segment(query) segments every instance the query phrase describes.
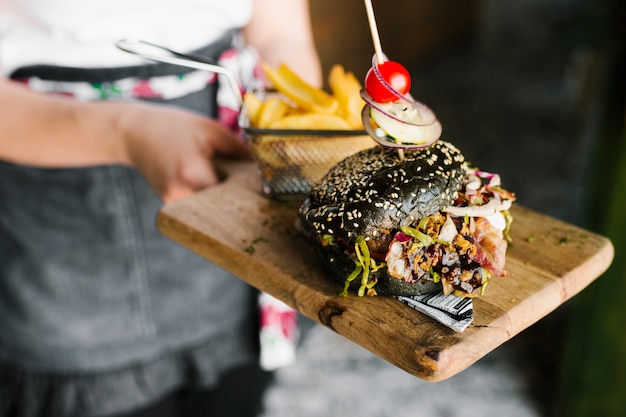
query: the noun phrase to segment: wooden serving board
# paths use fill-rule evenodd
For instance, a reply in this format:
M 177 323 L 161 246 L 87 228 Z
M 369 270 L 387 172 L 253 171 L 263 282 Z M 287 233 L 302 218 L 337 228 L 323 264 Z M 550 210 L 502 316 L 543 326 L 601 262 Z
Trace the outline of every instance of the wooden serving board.
M 517 205 L 512 209 L 514 220 L 511 231 L 513 242 L 507 253 L 508 278 L 494 278 L 489 284 L 485 295 L 474 300 L 474 322 L 462 333 L 455 332 L 392 298 L 380 296 L 374 297 L 336 296 L 343 286 L 327 277 L 315 258 L 310 242 L 296 231 L 297 203 L 283 203 L 271 200 L 262 195 L 259 173 L 253 162 L 222 162 L 225 180 L 219 184 L 189 197 L 164 206 L 158 216 L 157 225 L 162 233 L 259 289 L 276 297 L 308 317 L 328 327 L 416 377 L 431 381 L 443 380 L 463 370 L 497 347 L 554 310 L 597 278 L 609 267 L 614 255 L 613 246 L 607 238 Z

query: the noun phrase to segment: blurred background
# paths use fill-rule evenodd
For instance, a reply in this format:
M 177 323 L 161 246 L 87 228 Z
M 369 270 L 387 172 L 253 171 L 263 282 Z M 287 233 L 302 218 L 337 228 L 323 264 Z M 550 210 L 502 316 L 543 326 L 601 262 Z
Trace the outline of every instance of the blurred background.
M 623 0 L 396 0 L 374 3 L 383 50 L 390 59 L 405 64 L 412 74 L 412 95 L 435 110 L 444 128 L 443 138 L 457 145 L 475 166 L 502 174 L 504 186 L 517 194 L 519 204 L 606 235 L 612 239 L 616 253 L 613 265 L 601 278 L 557 310 L 462 373 L 440 383 L 427 383 L 409 375 L 320 326 L 302 318 L 303 336 L 296 363 L 277 372 L 266 402 L 266 416 L 548 416 L 626 416 L 626 308 L 623 301 L 626 297 L 626 141 L 624 126 L 626 115 L 626 14 Z M 333 64 L 340 63 L 362 80 L 371 63 L 373 48 L 363 2 L 355 0 L 310 0 L 315 34 L 326 75 Z

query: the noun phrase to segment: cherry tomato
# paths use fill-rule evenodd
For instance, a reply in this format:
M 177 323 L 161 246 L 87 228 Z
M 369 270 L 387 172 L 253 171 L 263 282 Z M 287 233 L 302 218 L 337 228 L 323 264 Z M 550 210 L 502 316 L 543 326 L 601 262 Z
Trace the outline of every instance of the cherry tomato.
M 410 76 L 407 69 L 399 63 L 392 61 L 386 61 L 378 66 L 378 71 L 382 77 L 390 86 L 401 94 L 405 94 L 409 92 L 411 84 Z M 398 100 L 397 96 L 387 89 L 376 76 L 373 68 L 370 68 L 365 78 L 365 88 L 369 95 L 377 102 L 385 103 Z

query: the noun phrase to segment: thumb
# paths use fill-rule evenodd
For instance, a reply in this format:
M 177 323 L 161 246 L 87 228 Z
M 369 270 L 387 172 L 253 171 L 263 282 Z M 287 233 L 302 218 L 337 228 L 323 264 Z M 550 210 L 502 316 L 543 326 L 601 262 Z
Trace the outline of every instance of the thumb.
M 164 203 L 169 203 L 189 196 L 197 191 L 218 183 L 219 179 L 214 167 L 209 158 L 196 157 L 188 159 L 183 163 L 178 166 L 174 181 L 168 181 L 159 193 Z
M 213 128 L 209 131 L 212 133 L 206 136 L 204 145 L 206 149 L 210 149 L 210 154 L 217 154 L 225 156 L 236 157 L 251 158 L 251 155 L 248 146 L 244 140 L 233 132 L 218 122 L 211 120 Z
M 200 155 L 185 160 L 179 169 L 178 176 L 181 182 L 188 187 L 194 190 L 196 190 L 216 184 L 219 180 L 215 167 L 212 161 L 209 157 L 204 157 Z
M 208 157 L 197 156 L 184 160 L 178 167 L 174 180 L 167 183 L 164 190 L 161 191 L 161 197 L 165 203 L 171 202 L 189 196 L 195 192 L 213 185 L 217 183 L 219 179 L 214 167 Z
M 164 203 L 168 203 L 185 198 L 193 194 L 193 190 L 187 187 L 176 185 L 171 185 L 160 193 L 161 198 Z

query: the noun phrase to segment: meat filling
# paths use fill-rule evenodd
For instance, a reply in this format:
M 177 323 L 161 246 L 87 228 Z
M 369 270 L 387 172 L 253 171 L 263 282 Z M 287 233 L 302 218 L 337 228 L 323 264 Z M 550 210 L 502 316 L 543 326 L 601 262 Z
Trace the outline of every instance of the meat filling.
M 438 213 L 413 225 L 401 229 L 394 237 L 385 258 L 390 276 L 410 283 L 424 280 L 441 281 L 444 293 L 462 296 L 477 296 L 477 289 L 484 287 L 492 274 L 500 276 L 507 274 L 503 271 L 504 253 L 501 248 L 506 246 L 502 231 L 494 227 L 487 221 L 481 218 L 454 217 L 448 214 Z

